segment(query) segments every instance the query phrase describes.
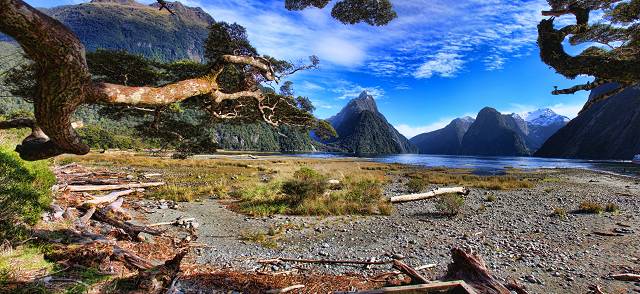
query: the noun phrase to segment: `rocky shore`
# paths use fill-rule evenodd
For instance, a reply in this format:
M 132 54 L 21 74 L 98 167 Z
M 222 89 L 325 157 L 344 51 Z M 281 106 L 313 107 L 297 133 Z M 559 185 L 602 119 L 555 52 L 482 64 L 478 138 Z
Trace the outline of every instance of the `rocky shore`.
M 461 213 L 454 217 L 446 217 L 438 214 L 432 201 L 419 201 L 396 205 L 396 211 L 390 216 L 352 216 L 318 217 L 278 216 L 256 218 L 238 214 L 228 209 L 234 201 L 209 199 L 198 202 L 181 203 L 173 209 L 154 200 L 143 200 L 152 208 L 147 216 L 149 222 L 171 221 L 179 217 L 197 219 L 199 242 L 207 245 L 196 249 L 197 262 L 211 266 L 251 271 L 266 270 L 275 272 L 292 270 L 340 274 L 352 272 L 368 275 L 389 271 L 388 266 L 345 266 L 286 263 L 262 265 L 257 260 L 282 257 L 330 259 L 387 260 L 400 257 L 414 267 L 429 265 L 422 273 L 433 280 L 445 272 L 450 259 L 450 250 L 454 247 L 469 248 L 480 254 L 497 277 L 503 280 L 515 280 L 525 285 L 531 293 L 587 293 L 590 285 L 599 285 L 606 293 L 626 293 L 632 289 L 640 289 L 640 285 L 609 279 L 609 275 L 624 272 L 640 272 L 640 238 L 638 234 L 640 214 L 640 179 L 582 170 L 553 169 L 549 170 L 528 171 L 544 178 L 533 188 L 523 188 L 505 191 L 495 191 L 473 188 L 465 200 Z M 397 175 L 384 189 L 387 197 L 407 193 L 406 178 Z M 617 207 L 617 212 L 581 213 L 577 209 L 586 202 Z M 264 235 L 273 242 L 266 246 L 250 237 Z

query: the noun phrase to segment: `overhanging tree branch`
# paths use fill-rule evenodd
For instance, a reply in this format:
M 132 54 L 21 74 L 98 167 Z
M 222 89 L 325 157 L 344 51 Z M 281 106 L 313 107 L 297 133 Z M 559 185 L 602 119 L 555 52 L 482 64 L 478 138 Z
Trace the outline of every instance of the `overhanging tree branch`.
M 83 104 L 92 104 L 121 105 L 135 107 L 151 106 L 156 107 L 183 101 L 193 97 L 204 97 L 210 105 L 230 105 L 212 112 L 213 117 L 226 118 L 232 115 L 228 113 L 240 113 L 249 107 L 256 109 L 249 111 L 272 125 L 276 125 L 282 120 L 276 113 L 292 113 L 282 107 L 296 107 L 295 103 L 280 103 L 275 99 L 267 99 L 257 85 L 261 81 L 278 81 L 279 77 L 269 59 L 257 56 L 222 55 L 209 74 L 203 77 L 187 79 L 159 87 L 138 87 L 92 81 L 85 57 L 85 48 L 75 35 L 62 24 L 20 0 L 0 0 L 0 31 L 13 37 L 21 46 L 30 60 L 34 61 L 36 87 L 33 99 L 35 117 L 32 129 L 38 130 L 37 135 L 26 139 L 17 149 L 23 159 L 30 160 L 44 159 L 65 153 L 82 155 L 89 152 L 89 147 L 84 144 L 72 126 L 71 118 L 76 109 Z M 256 78 L 258 82 L 248 82 L 244 89 L 226 92 L 218 79 L 228 65 L 234 65 L 252 79 Z M 310 114 L 294 117 L 308 124 L 314 118 Z M 231 101 L 239 101 L 239 103 L 224 104 Z M 228 112 L 230 106 L 233 111 Z

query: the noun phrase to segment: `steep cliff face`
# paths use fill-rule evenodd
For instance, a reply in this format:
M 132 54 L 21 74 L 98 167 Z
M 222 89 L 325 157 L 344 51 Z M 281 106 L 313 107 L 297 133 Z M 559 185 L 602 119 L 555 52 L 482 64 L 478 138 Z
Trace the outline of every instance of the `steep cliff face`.
M 531 154 L 526 145 L 526 140 L 522 133 L 524 132 L 519 122 L 510 115 L 503 115 L 494 109 L 486 107 L 480 111 L 475 121 L 469 128 L 463 138 L 460 150 L 460 154 L 465 155 L 504 156 L 526 156 Z
M 458 118 L 454 120 L 448 125 L 445 128 L 430 132 L 418 135 L 410 139 L 411 142 L 418 147 L 419 152 L 423 154 L 434 154 L 455 155 L 459 154 L 462 141 L 463 138 L 468 129 L 475 120 L 470 117 L 466 117 L 462 118 Z
M 89 51 L 94 51 L 98 49 L 124 50 L 131 53 L 139 53 L 146 57 L 165 61 L 183 59 L 203 60 L 204 52 L 204 44 L 208 34 L 208 27 L 214 22 L 213 18 L 200 8 L 187 7 L 178 2 L 169 2 L 172 10 L 177 15 L 171 15 L 165 10 L 160 11 L 154 6 L 149 6 L 130 0 L 94 0 L 88 3 L 62 6 L 42 10 L 47 14 L 59 20 L 71 29 L 80 39 Z
M 333 147 L 352 153 L 360 155 L 390 154 L 411 153 L 417 153 L 417 148 L 395 129 L 378 110 L 376 103 L 373 97 L 365 91 L 357 98 L 351 101 L 336 115 L 328 120 L 336 130 L 339 136 L 337 139 L 325 143 Z
M 629 160 L 636 154 L 640 153 L 640 85 L 634 85 L 608 99 L 598 103 L 572 120 L 549 139 L 535 154 L 537 156 L 550 157 L 597 159 L 622 159 Z M 589 99 L 618 86 L 610 84 L 593 90 Z

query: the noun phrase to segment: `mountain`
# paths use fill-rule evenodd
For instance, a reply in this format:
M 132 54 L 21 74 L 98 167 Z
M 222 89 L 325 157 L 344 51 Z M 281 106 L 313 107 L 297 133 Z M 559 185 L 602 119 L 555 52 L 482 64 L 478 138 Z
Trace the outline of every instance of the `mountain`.
M 169 2 L 169 6 L 176 15 L 172 15 L 165 10 L 159 11 L 156 5 L 144 5 L 131 0 L 93 0 L 88 3 L 61 6 L 48 9 L 40 9 L 45 13 L 62 22 L 76 34 L 89 52 L 98 49 L 124 50 L 128 52 L 141 54 L 146 57 L 164 61 L 183 59 L 204 60 L 204 46 L 208 33 L 208 27 L 214 22 L 213 18 L 200 8 L 189 7 L 177 2 Z
M 363 91 L 358 98 L 352 100 L 336 115 L 328 120 L 338 133 L 339 137 L 325 143 L 332 147 L 359 155 L 388 154 L 413 153 L 417 152 L 417 148 L 395 129 L 378 110 L 374 97 Z
M 526 125 L 521 118 L 510 115 L 504 115 L 492 108 L 484 107 L 478 114 L 475 121 L 469 128 L 463 138 L 459 154 L 464 155 L 506 156 L 529 156 L 530 152 L 526 144 L 526 139 L 523 135 L 526 131 Z
M 640 84 L 629 87 L 618 94 L 596 104 L 576 117 L 549 139 L 534 155 L 543 157 L 581 158 L 588 159 L 622 159 L 629 160 L 636 154 L 640 153 Z M 593 99 L 601 94 L 617 87 L 615 84 L 608 84 L 595 89 L 591 93 L 589 99 Z
M 410 139 L 410 142 L 417 146 L 419 150 L 419 153 L 426 154 L 437 154 L 456 155 L 459 153 L 462 140 L 468 129 L 475 120 L 470 117 L 465 117 L 463 118 L 458 118 L 452 121 L 452 122 L 442 129 L 418 135 Z
M 557 114 L 550 109 L 545 108 L 527 113 L 524 117 L 524 119 L 527 123 L 528 129 L 527 140 L 529 149 L 533 151 L 537 150 L 554 134 L 568 123 L 570 119 L 564 116 Z

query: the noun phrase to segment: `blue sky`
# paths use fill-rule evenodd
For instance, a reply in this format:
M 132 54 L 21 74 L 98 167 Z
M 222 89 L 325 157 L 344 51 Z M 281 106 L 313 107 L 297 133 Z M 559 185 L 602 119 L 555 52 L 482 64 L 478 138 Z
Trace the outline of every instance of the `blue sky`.
M 574 95 L 554 96 L 550 94 L 553 86 L 566 87 L 588 80 L 584 77 L 573 81 L 565 79 L 540 61 L 536 44 L 536 26 L 542 17 L 540 11 L 547 8 L 546 0 L 392 0 L 399 17 L 386 27 L 373 27 L 361 24 L 351 26 L 342 24 L 330 18 L 330 9 L 308 9 L 301 12 L 292 12 L 284 10 L 284 0 L 190 0 L 181 2 L 186 5 L 202 7 L 218 21 L 236 22 L 246 27 L 251 41 L 261 54 L 266 54 L 293 61 L 303 61 L 310 55 L 317 55 L 321 61 L 320 69 L 291 76 L 297 94 L 310 97 L 317 107 L 316 115 L 321 118 L 329 117 L 365 89 L 376 97 L 381 111 L 393 125 L 408 137 L 442 127 L 456 117 L 476 114 L 483 106 L 490 106 L 506 113 L 516 112 L 521 113 L 545 107 L 572 118 L 585 102 L 589 93 L 579 92 Z M 27 0 L 31 5 L 42 7 L 79 3 L 88 1 L 40 0 Z M 558 22 L 570 22 L 569 18 L 561 18 Z M 139 2 L 150 3 L 155 1 L 144 0 Z

